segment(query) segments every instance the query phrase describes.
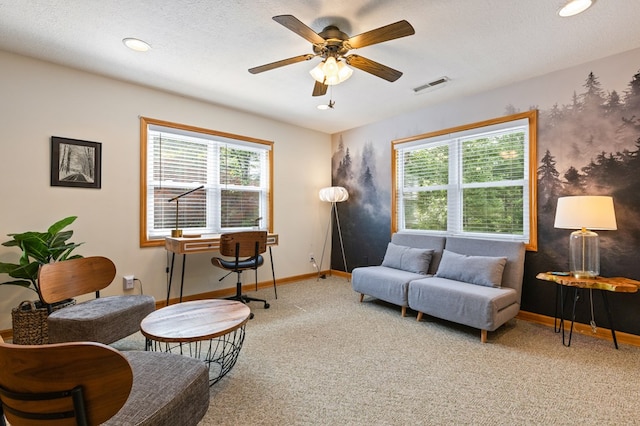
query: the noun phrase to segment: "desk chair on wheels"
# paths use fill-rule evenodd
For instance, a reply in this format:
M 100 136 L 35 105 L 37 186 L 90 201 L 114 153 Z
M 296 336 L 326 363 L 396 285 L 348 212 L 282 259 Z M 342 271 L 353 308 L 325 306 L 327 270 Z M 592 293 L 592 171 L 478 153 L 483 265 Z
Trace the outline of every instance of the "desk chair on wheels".
M 236 294 L 228 299 L 236 300 L 245 303 L 252 301 L 258 301 L 264 303 L 264 309 L 268 309 L 270 305 L 266 300 L 252 297 L 242 294 L 242 284 L 241 275 L 244 270 L 255 270 L 256 289 L 257 291 L 257 270 L 264 263 L 264 259 L 261 254 L 266 251 L 267 243 L 267 231 L 247 231 L 224 234 L 220 236 L 220 255 L 233 258 L 229 260 L 217 257 L 211 259 L 213 265 L 230 272 L 218 280 L 220 281 L 233 272 L 237 273 Z M 273 276 L 275 291 L 275 275 L 274 278 Z

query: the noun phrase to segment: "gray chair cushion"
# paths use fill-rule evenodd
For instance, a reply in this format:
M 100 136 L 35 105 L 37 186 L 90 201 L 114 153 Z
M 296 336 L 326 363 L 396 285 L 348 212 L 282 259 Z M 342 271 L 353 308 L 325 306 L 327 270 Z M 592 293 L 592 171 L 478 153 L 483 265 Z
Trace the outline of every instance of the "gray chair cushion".
M 446 238 L 441 236 L 436 236 L 417 233 L 403 232 L 393 234 L 391 242 L 395 244 L 422 249 L 429 249 L 434 251 L 429 266 L 428 274 L 434 275 L 438 267 L 442 253 L 446 243 Z
M 175 354 L 154 352 L 132 351 L 121 352 L 132 367 L 134 380 L 131 392 L 127 401 L 118 413 L 104 424 L 113 426 L 148 425 L 160 426 L 167 425 L 195 426 L 204 416 L 209 406 L 209 371 L 204 362 L 197 359 Z
M 434 250 L 413 248 L 394 244 L 394 243 L 389 242 L 382 264 L 384 266 L 425 275 L 428 273 L 430 263 Z
M 408 303 L 410 308 L 436 317 L 477 328 L 492 331 L 517 314 L 519 308 L 518 293 L 513 289 L 488 287 L 437 277 L 431 277 L 412 281 L 408 293 Z
M 375 297 L 376 298 L 400 306 L 407 306 L 408 302 L 407 297 L 409 282 L 416 279 L 424 278 L 424 275 L 383 266 L 370 266 L 366 267 L 355 268 L 352 272 L 351 280 L 353 290 L 359 293 Z
M 507 261 L 506 257 L 472 256 L 459 254 L 448 250 L 444 250 L 438 269 L 435 276 L 443 278 L 447 278 L 473 284 L 492 287 L 500 287 L 502 281 L 503 271 Z
M 110 296 L 93 299 L 54 311 L 48 318 L 49 343 L 56 343 L 78 341 L 89 341 L 109 344 L 128 336 L 139 331 L 141 322 L 147 315 L 155 310 L 155 301 L 153 297 L 145 295 L 127 295 L 123 296 Z
M 473 255 L 501 257 L 506 257 L 507 261 L 503 273 L 501 288 L 507 287 L 512 288 L 518 293 L 518 303 L 520 303 L 524 271 L 525 255 L 525 244 L 521 242 L 509 241 L 496 241 L 455 237 L 448 237 L 446 243 L 446 249 L 458 253 Z

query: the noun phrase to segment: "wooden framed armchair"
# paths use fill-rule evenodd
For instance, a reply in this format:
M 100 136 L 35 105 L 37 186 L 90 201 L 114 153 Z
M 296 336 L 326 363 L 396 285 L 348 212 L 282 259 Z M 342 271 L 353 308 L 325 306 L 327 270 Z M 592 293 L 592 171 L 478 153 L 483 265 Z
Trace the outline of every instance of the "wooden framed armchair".
M 138 351 L 121 352 L 100 343 L 81 342 L 39 345 L 17 345 L 0 342 L 0 425 L 5 425 L 5 416 L 12 426 L 29 425 L 171 425 L 197 425 L 207 411 L 209 404 L 209 373 L 205 363 L 196 359 L 176 354 Z
M 124 295 L 100 297 L 100 291 L 108 286 L 115 278 L 116 268 L 112 261 L 104 257 L 95 256 L 70 260 L 43 265 L 40 269 L 38 279 L 42 300 L 48 305 L 50 312 L 47 320 L 49 337 L 49 343 L 55 343 L 77 341 L 89 341 L 109 344 L 139 331 L 142 319 L 155 310 L 155 299 L 147 295 Z M 54 303 L 95 292 L 96 298 L 51 312 L 50 305 Z

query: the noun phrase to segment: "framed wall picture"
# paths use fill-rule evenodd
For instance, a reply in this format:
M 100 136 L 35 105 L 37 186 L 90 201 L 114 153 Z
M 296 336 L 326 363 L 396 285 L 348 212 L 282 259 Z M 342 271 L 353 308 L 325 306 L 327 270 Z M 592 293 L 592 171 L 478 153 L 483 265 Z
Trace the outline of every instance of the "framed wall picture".
M 51 186 L 81 187 L 84 188 L 101 188 L 101 143 L 51 136 Z

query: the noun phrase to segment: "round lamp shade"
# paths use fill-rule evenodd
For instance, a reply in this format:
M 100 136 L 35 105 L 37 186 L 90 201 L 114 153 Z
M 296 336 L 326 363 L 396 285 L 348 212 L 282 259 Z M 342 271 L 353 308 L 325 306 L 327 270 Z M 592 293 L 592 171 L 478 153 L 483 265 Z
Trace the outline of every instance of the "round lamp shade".
M 328 202 L 341 202 L 346 201 L 349 197 L 348 191 L 343 187 L 336 186 L 334 187 L 330 187 L 322 188 L 319 192 L 319 197 L 321 201 Z

